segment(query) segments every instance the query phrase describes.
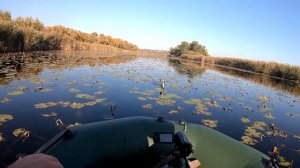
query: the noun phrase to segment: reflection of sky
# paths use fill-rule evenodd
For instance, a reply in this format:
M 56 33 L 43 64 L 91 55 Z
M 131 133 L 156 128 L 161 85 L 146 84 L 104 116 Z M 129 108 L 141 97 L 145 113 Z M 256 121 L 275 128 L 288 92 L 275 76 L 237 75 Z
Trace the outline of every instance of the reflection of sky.
M 68 89 L 73 88 L 77 88 L 80 92 L 92 95 L 96 92 L 101 90 L 107 92 L 100 95 L 96 95 L 97 98 L 106 98 L 110 103 L 117 103 L 117 108 L 114 112 L 116 118 L 132 116 L 146 116 L 155 117 L 157 109 L 166 119 L 175 120 L 184 119 L 190 123 L 195 123 L 200 124 L 202 119 L 213 119 L 219 122 L 216 129 L 238 140 L 243 134 L 245 127 L 251 125 L 242 123 L 239 119 L 244 116 L 248 116 L 251 121 L 263 121 L 267 123 L 273 123 L 280 128 L 296 134 L 300 134 L 300 130 L 298 122 L 300 118 L 289 118 L 285 113 L 289 112 L 298 113 L 297 109 L 300 109 L 299 97 L 295 97 L 262 85 L 218 72 L 211 70 L 206 70 L 201 74 L 192 78 L 182 74 L 178 74 L 175 66 L 170 66 L 167 61 L 161 59 L 157 60 L 144 58 L 140 58 L 126 63 L 90 67 L 86 65 L 80 66 L 75 68 L 58 71 L 54 69 L 44 69 L 37 78 L 43 79 L 46 83 L 38 84 L 31 84 L 29 79 L 23 80 L 16 80 L 0 90 L 0 98 L 6 97 L 7 92 L 14 90 L 17 86 L 24 85 L 31 89 L 20 96 L 8 96 L 13 100 L 8 104 L 0 104 L 1 113 L 8 113 L 14 115 L 14 120 L 6 123 L 0 129 L 7 139 L 4 143 L 0 144 L 0 148 L 5 148 L 5 146 L 15 140 L 11 133 L 15 128 L 23 127 L 42 137 L 49 138 L 53 136 L 60 131 L 55 125 L 55 121 L 50 118 L 43 118 L 40 113 L 48 113 L 54 111 L 58 113 L 58 117 L 66 124 L 78 122 L 83 123 L 101 121 L 112 117 L 109 105 L 102 104 L 98 104 L 94 106 L 86 106 L 81 109 L 73 109 L 69 107 L 64 108 L 59 106 L 51 107 L 44 109 L 35 109 L 33 104 L 52 101 L 57 102 L 61 101 L 80 102 L 86 102 L 90 100 L 80 99 L 75 97 L 76 93 L 70 93 Z M 140 91 L 152 90 L 156 92 L 150 97 L 159 98 L 159 92 L 155 89 L 160 87 L 160 79 L 166 79 L 166 85 L 165 94 L 171 93 L 176 94 L 182 97 L 181 99 L 172 98 L 177 102 L 174 106 L 161 106 L 156 104 L 155 100 L 139 101 L 137 97 L 146 97 L 142 95 L 130 93 L 133 88 L 139 88 Z M 199 115 L 192 115 L 196 105 L 187 105 L 183 101 L 192 98 L 202 99 L 205 104 L 204 98 L 211 98 L 220 104 L 219 108 L 207 106 L 209 112 L 213 112 L 211 116 Z M 256 106 L 262 104 L 256 100 L 261 96 L 270 96 L 271 100 L 267 105 L 272 109 L 271 113 L 277 119 L 271 120 L 264 117 L 265 113 L 259 112 Z M 32 148 L 13 148 L 19 152 L 32 152 L 45 142 L 36 137 L 33 137 L 22 145 L 32 145 Z M 256 147 L 265 153 L 272 145 L 270 141 L 266 140 Z M 222 97 L 229 97 L 233 99 L 231 106 L 234 111 L 224 111 L 221 107 L 230 107 L 229 102 L 221 102 Z M 52 88 L 53 92 L 34 92 L 30 90 L 40 86 L 47 88 Z M 289 138 L 284 142 L 291 146 L 297 146 L 297 141 L 293 138 Z M 184 109 L 177 114 L 169 115 L 169 111 L 177 108 L 179 106 Z M 142 106 L 149 103 L 155 106 L 150 110 L 143 109 Z M 293 102 L 293 100 L 297 100 L 294 107 L 289 107 L 287 102 Z M 253 108 L 254 112 L 247 110 L 242 106 L 249 106 Z M 75 80 L 77 85 L 65 85 Z

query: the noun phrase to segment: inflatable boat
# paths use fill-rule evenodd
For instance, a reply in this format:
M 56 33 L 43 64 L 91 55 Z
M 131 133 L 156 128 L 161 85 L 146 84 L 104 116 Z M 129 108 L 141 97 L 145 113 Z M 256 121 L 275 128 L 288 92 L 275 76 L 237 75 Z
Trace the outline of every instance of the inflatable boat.
M 198 159 L 201 163 L 201 168 L 260 168 L 273 167 L 269 157 L 259 151 L 223 134 L 205 126 L 183 122 L 168 121 L 161 118 L 135 117 L 126 118 L 99 122 L 80 125 L 69 128 L 61 132 L 41 147 L 36 153 L 45 153 L 57 157 L 65 168 L 124 167 L 167 167 L 171 164 L 174 167 L 188 167 L 187 162 L 191 159 Z

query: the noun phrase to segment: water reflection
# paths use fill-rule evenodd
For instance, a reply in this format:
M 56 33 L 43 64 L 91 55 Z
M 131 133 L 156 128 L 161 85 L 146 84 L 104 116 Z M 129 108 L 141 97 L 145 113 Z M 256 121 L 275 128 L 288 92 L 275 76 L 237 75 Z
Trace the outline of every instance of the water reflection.
M 247 72 L 224 67 L 220 67 L 211 65 L 209 65 L 202 63 L 198 63 L 187 60 L 171 59 L 169 59 L 169 65 L 175 67 L 175 68 L 179 74 L 185 74 L 192 78 L 198 75 L 202 74 L 208 69 L 214 70 L 222 73 L 237 77 L 243 79 L 251 81 L 269 87 L 271 87 L 280 91 L 291 94 L 296 96 L 300 96 L 300 84 L 299 84 L 295 82 L 276 78 L 268 76 L 265 76 Z

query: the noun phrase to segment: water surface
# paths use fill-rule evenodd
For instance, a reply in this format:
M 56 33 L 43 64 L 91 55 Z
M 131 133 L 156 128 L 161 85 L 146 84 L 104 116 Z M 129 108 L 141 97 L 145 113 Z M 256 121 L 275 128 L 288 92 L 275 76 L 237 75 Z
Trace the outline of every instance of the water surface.
M 0 156 L 2 165 L 12 162 L 17 154 L 22 153 L 30 154 L 35 151 L 42 145 L 66 126 L 114 119 L 135 116 L 163 117 L 170 120 L 178 120 L 183 119 L 190 123 L 205 124 L 219 131 L 240 141 L 246 138 L 244 142 L 267 154 L 275 146 L 280 150 L 280 154 L 288 160 L 293 160 L 293 167 L 298 167 L 300 158 L 299 154 L 300 142 L 296 139 L 300 134 L 300 85 L 295 83 L 228 69 L 163 58 L 100 56 L 94 53 L 74 52 L 76 53 L 56 53 L 56 57 L 42 60 L 29 64 L 20 72 L 8 74 L 0 79 L 1 84 L 0 93 L 0 114 L 10 114 L 14 119 L 2 123 L 0 130 L 5 141 L 0 142 Z M 13 135 L 14 130 L 21 128 L 31 132 L 28 138 Z M 59 118 L 65 126 L 56 126 Z M 160 88 L 163 81 L 165 81 L 165 89 Z

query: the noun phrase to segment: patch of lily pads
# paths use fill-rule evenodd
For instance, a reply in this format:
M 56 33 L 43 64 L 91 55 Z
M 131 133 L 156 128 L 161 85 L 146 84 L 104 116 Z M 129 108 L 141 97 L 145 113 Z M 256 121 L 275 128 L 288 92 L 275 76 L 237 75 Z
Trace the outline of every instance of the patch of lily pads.
M 106 101 L 106 99 L 104 98 L 99 98 L 95 99 L 95 100 L 82 103 L 78 102 L 71 102 L 65 101 L 55 102 L 39 103 L 34 105 L 35 108 L 40 109 L 45 109 L 49 107 L 53 107 L 57 105 L 60 105 L 62 107 L 69 107 L 75 109 L 80 109 L 86 106 L 93 106 L 99 103 L 102 103 Z
M 8 92 L 7 94 L 11 96 L 16 96 L 24 94 L 24 91 L 19 90 L 15 90 L 15 91 Z
M 208 127 L 212 128 L 216 128 L 218 125 L 218 121 L 216 120 L 204 119 L 200 122 L 202 122 L 202 124 Z
M 9 114 L 0 114 L 0 126 L 1 126 L 6 122 L 13 119 L 13 116 Z

